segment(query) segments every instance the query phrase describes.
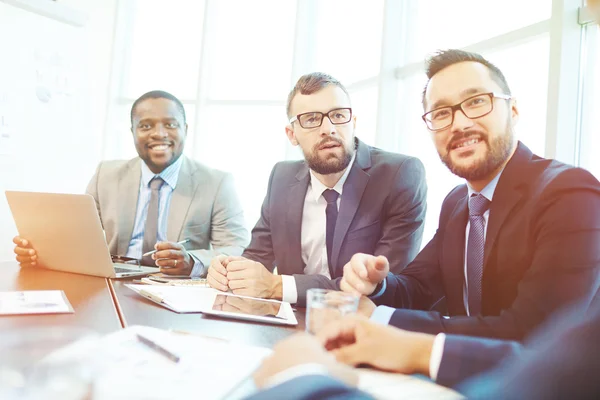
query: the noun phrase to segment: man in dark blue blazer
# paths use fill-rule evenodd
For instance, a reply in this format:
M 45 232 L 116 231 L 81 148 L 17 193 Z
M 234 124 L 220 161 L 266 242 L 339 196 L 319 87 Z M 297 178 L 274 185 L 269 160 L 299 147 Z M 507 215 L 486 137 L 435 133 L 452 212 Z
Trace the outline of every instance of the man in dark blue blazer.
M 449 49 L 430 58 L 427 72 L 429 79 L 423 98 L 425 112 L 423 116 L 442 160 L 453 173 L 466 179 L 467 183 L 450 192 L 443 203 L 435 236 L 408 267 L 398 274 L 389 273 L 388 258 L 356 254 L 345 267 L 341 290 L 368 296 L 382 307 L 371 306 L 366 313 L 376 320 L 409 330 L 435 334 L 441 332 L 520 340 L 556 310 L 581 298 L 584 309 L 600 284 L 600 184 L 588 171 L 534 155 L 527 147 L 516 139 L 513 130 L 519 115 L 517 107 L 501 71 L 478 54 Z
M 280 162 L 273 169 L 259 220 L 252 232 L 251 242 L 243 254 L 243 258 L 214 258 L 208 273 L 209 284 L 218 290 L 231 290 L 237 294 L 279 299 L 294 303 L 305 303 L 306 290 L 312 287 L 338 289 L 344 266 L 356 252 L 384 254 L 391 259 L 391 271 L 400 272 L 418 253 L 421 243 L 426 205 L 426 187 L 424 167 L 417 158 L 388 152 L 369 146 L 357 139 L 354 134 L 354 123 L 349 96 L 341 83 L 326 74 L 314 73 L 302 76 L 288 97 L 288 125 L 285 130 L 292 145 L 300 146 L 305 160 Z M 326 200 L 325 195 L 335 195 L 331 200 Z M 278 276 L 271 273 L 277 267 Z
M 594 399 L 600 397 L 600 382 L 597 378 L 600 365 L 600 302 L 596 299 L 588 314 L 582 312 L 583 307 L 571 307 L 550 319 L 528 339 L 525 345 L 514 342 L 454 335 L 447 335 L 443 354 L 437 362 L 424 344 L 434 345 L 435 336 L 405 331 L 377 324 L 361 318 L 347 318 L 340 324 L 328 326 L 318 337 L 307 338 L 300 334 L 278 345 L 273 355 L 266 360 L 255 375 L 256 386 L 267 389 L 253 398 L 322 399 L 369 399 L 369 395 L 354 388 L 357 377 L 327 356 L 334 354 L 338 360 L 354 365 L 366 364 L 391 371 L 405 373 L 420 373 L 429 376 L 432 363 L 438 362 L 436 383 L 454 388 L 469 399 Z

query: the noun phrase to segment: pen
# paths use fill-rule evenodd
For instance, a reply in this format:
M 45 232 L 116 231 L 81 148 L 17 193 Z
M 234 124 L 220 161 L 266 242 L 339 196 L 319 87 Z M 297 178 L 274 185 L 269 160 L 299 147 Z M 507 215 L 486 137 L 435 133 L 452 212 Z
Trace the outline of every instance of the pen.
M 157 252 L 157 250 L 152 250 L 142 255 L 143 257 L 151 255 Z M 188 238 L 181 241 L 177 242 L 177 244 L 183 244 L 187 243 L 191 241 L 192 240 Z
M 136 336 L 139 341 L 150 348 L 163 355 L 172 361 L 178 364 L 180 357 L 173 353 L 169 351 L 155 342 L 143 336 L 136 332 Z

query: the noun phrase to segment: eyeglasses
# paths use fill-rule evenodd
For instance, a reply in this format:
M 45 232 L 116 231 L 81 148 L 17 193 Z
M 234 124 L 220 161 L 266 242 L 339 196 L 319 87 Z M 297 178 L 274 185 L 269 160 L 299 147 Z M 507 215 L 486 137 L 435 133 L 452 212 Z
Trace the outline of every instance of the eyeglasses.
M 321 126 L 325 116 L 327 116 L 333 125 L 338 125 L 350 122 L 352 115 L 352 108 L 338 108 L 330 111 L 325 114 L 320 112 L 310 112 L 299 114 L 289 120 L 290 124 L 298 121 L 301 127 L 307 129 L 319 127 Z
M 445 129 L 453 124 L 454 116 L 457 110 L 461 110 L 467 118 L 474 119 L 485 116 L 493 111 L 493 99 L 497 98 L 505 100 L 510 100 L 511 96 L 504 94 L 492 92 L 477 95 L 470 97 L 455 105 L 442 107 L 435 109 L 424 114 L 422 118 L 430 131 L 437 131 Z

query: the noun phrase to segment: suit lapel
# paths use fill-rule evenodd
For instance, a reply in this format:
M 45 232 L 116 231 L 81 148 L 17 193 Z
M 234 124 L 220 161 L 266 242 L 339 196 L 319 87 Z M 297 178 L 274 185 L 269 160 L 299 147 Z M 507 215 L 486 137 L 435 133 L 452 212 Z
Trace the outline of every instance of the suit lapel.
M 295 177 L 295 181 L 291 184 L 287 193 L 287 200 L 285 204 L 286 209 L 285 222 L 287 226 L 288 246 L 286 257 L 287 261 L 286 265 L 289 265 L 293 271 L 293 273 L 303 274 L 302 265 L 301 232 L 304 203 L 309 182 L 309 171 L 304 163 Z
M 343 266 L 338 266 L 338 261 L 342 245 L 351 224 L 358 210 L 362 196 L 369 181 L 370 175 L 365 170 L 371 167 L 370 151 L 368 147 L 361 142 L 357 140 L 358 144 L 354 163 L 343 187 L 343 192 L 336 224 L 333 243 L 331 264 L 334 269 L 332 278 L 336 277 L 340 274 L 340 270 Z
M 451 293 L 447 293 L 447 298 L 449 310 L 452 315 L 466 315 L 463 299 L 465 251 L 466 242 L 465 244 L 466 227 L 468 220 L 468 209 L 467 194 L 457 202 L 453 211 L 444 230 L 443 247 L 441 265 L 446 265 L 447 270 L 444 274 L 447 278 L 448 282 L 445 283 L 445 288 Z
M 167 228 L 167 241 L 176 242 L 182 240 L 181 235 L 186 217 L 194 196 L 196 189 L 201 182 L 199 178 L 195 174 L 195 170 L 187 158 L 184 158 L 180 169 L 176 187 L 172 194 L 169 210 Z
M 137 205 L 139 194 L 141 175 L 140 159 L 138 158 L 129 164 L 129 166 L 120 180 L 118 185 L 119 189 L 120 197 L 118 216 L 118 230 L 119 234 L 118 238 L 117 251 L 117 255 L 125 255 L 129 247 L 134 226 L 135 218 L 137 211 Z
M 523 166 L 531 159 L 532 154 L 530 150 L 519 142 L 517 149 L 502 173 L 495 190 L 490 208 L 489 220 L 487 226 L 486 237 L 484 251 L 484 270 L 500 230 L 511 211 L 521 199 L 523 195 L 518 188 L 526 176 L 523 170 Z

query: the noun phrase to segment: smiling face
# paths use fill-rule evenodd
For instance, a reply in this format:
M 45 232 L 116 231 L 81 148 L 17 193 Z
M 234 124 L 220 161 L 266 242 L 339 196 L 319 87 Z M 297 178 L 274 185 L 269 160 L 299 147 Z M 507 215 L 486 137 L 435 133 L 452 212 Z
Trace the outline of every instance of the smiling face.
M 440 131 L 432 132 L 433 139 L 442 162 L 456 175 L 473 182 L 491 180 L 512 156 L 517 144 L 513 130 L 518 118 L 518 112 L 515 101 L 493 98 L 493 111 L 480 118 L 470 119 L 461 111 L 455 111 L 453 124 Z M 454 64 L 442 69 L 430 79 L 425 94 L 425 113 L 440 107 L 455 105 L 475 95 L 489 92 L 504 93 L 499 85 L 493 80 L 487 67 L 477 62 L 466 61 Z
M 183 114 L 174 101 L 163 98 L 148 98 L 137 104 L 132 115 L 132 132 L 136 149 L 140 157 L 154 174 L 158 174 L 177 160 L 183 152 L 187 130 L 187 124 L 185 124 Z
M 355 120 L 353 119 L 346 123 L 334 125 L 329 118 L 325 116 L 320 127 L 312 128 L 302 128 L 297 120 L 286 128 L 286 133 L 292 145 L 301 147 L 305 159 L 310 169 L 319 174 L 326 175 L 339 173 L 345 170 L 349 164 L 354 153 L 354 134 Z M 292 100 L 290 106 L 290 115 L 296 115 L 313 112 L 319 112 L 326 114 L 333 110 L 350 107 L 350 101 L 347 95 L 339 86 L 329 85 L 316 92 L 308 95 L 298 93 Z

